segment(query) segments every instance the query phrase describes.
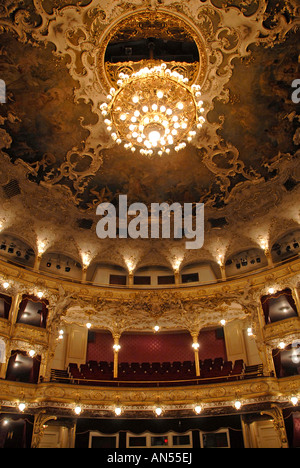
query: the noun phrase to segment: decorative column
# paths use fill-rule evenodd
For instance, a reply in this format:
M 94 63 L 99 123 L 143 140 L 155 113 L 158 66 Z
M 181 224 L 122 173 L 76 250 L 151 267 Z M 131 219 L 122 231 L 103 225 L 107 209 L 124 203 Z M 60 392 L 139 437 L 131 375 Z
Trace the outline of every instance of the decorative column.
M 266 414 L 270 415 L 273 419 L 273 424 L 275 429 L 278 434 L 279 438 L 281 442 L 281 448 L 289 448 L 285 425 L 283 416 L 282 411 L 277 405 L 273 404 L 271 405 L 272 409 L 262 411 L 261 414 Z
M 134 276 L 133 272 L 129 272 L 128 279 L 128 286 L 131 287 L 134 285 Z
M 45 427 L 47 422 L 50 420 L 57 420 L 57 416 L 49 416 L 44 414 L 44 412 L 42 412 L 35 415 L 34 420 L 33 433 L 32 437 L 31 448 L 39 448 L 40 443 L 44 434 Z
M 268 266 L 270 267 L 274 267 L 273 261 L 271 253 L 269 249 L 265 249 L 265 254 L 268 262 Z
M 193 346 L 195 359 L 195 364 L 196 376 L 199 377 L 200 377 L 200 370 L 199 351 L 199 345 L 198 340 L 199 332 L 192 332 L 191 334 L 193 341 L 192 348 Z
M 175 283 L 175 285 L 179 285 L 180 283 L 180 274 L 178 270 L 177 269 L 174 273 Z
M 19 307 L 22 300 L 22 294 L 17 293 L 16 296 L 13 297 L 12 304 L 10 312 L 10 334 L 12 334 L 13 329 L 14 325 L 16 322 L 18 314 Z
M 34 266 L 34 270 L 38 271 L 39 269 L 42 258 L 40 255 L 37 255 L 35 258 Z
M 83 283 L 86 282 L 87 278 L 87 268 L 85 265 L 82 269 L 82 275 L 81 280 Z
M 296 305 L 297 313 L 299 317 L 300 315 L 300 302 L 299 293 L 297 288 L 293 288 L 292 291 L 292 296 Z
M 113 375 L 114 379 L 117 379 L 118 377 L 118 357 L 120 349 L 121 348 L 119 342 L 121 335 L 119 334 L 113 334 L 114 343 L 113 347 L 114 351 L 114 370 Z
M 223 281 L 226 281 L 227 280 L 225 266 L 224 264 L 220 264 L 221 277 Z
M 259 300 L 259 305 L 257 308 L 257 313 L 258 323 L 256 327 L 255 333 L 256 337 L 256 342 L 260 357 L 263 363 L 263 374 L 267 376 L 274 372 L 275 376 L 275 367 L 272 354 L 272 349 L 266 345 L 265 340 L 264 332 L 263 331 L 265 326 L 265 322 L 264 315 L 261 303 Z
M 5 362 L 1 363 L 0 364 L 0 379 L 4 379 L 3 380 L 6 378 L 6 374 L 9 360 L 11 355 L 11 347 L 9 346 L 7 341 L 5 339 Z

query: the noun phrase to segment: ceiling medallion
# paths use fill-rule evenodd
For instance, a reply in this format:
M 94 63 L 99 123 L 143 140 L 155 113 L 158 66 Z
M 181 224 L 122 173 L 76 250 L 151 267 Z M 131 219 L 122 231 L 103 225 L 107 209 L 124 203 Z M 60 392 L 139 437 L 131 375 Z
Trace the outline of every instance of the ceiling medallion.
M 165 153 L 169 153 L 173 148 L 178 151 L 186 147 L 187 142 L 191 141 L 197 132 L 197 128 L 201 128 L 205 121 L 203 116 L 204 110 L 201 98 L 201 87 L 195 84 L 189 85 L 189 79 L 175 71 L 171 71 L 165 63 L 155 64 L 155 61 L 149 61 L 147 66 L 130 75 L 123 73 L 119 73 L 118 89 L 111 88 L 110 93 L 107 97 L 108 103 L 104 103 L 100 106 L 105 122 L 113 140 L 118 144 L 124 144 L 125 148 L 134 152 L 139 149 L 140 153 L 151 157 L 155 153 L 161 156 Z

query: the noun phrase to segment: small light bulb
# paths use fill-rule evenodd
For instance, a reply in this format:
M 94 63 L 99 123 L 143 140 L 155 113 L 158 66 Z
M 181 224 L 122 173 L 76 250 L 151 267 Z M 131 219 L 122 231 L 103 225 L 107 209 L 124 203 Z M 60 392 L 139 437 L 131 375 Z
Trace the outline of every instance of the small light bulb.
M 297 405 L 299 400 L 298 399 L 296 396 L 292 396 L 294 397 L 290 397 L 292 398 L 290 399 L 292 404 L 295 406 Z
M 161 329 L 160 328 L 157 324 L 154 328 L 155 332 L 157 332 Z
M 200 405 L 196 405 L 198 406 L 195 406 L 194 410 L 196 414 L 200 414 L 202 410 L 202 407 Z
M 3 286 L 4 289 L 8 289 L 10 285 L 8 282 L 4 282 L 2 286 Z
M 21 412 L 23 412 L 24 411 L 26 407 L 25 403 L 20 403 L 18 407 Z
M 79 415 L 81 413 L 82 409 L 79 405 L 77 405 L 74 410 L 75 414 Z
M 237 410 L 238 410 L 242 407 L 242 403 L 239 401 L 235 401 L 234 405 Z
M 220 322 L 222 326 L 225 326 L 226 324 L 226 320 L 222 319 Z
M 115 411 L 116 416 L 120 416 L 122 412 L 122 409 L 119 407 L 117 407 L 116 406 Z
M 159 407 L 158 406 L 155 410 L 156 415 L 159 416 L 162 414 L 162 409 Z
M 92 325 L 90 324 L 92 323 L 87 323 L 86 326 L 89 330 L 90 329 Z

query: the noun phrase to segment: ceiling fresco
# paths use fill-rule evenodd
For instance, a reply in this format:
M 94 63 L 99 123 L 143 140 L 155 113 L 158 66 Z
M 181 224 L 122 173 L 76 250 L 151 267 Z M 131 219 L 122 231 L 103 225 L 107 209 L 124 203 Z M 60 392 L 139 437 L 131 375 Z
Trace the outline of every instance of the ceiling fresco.
M 7 183 L 13 172 L 19 174 L 23 190 L 36 194 L 36 204 L 46 209 L 49 199 L 70 208 L 72 218 L 89 217 L 94 219 L 96 207 L 100 202 L 109 201 L 117 206 L 119 194 L 127 194 L 129 202 L 141 202 L 149 205 L 154 202 L 205 203 L 208 218 L 226 219 L 225 226 L 233 226 L 250 213 L 252 208 L 246 206 L 249 196 L 262 203 L 261 193 L 266 193 L 269 210 L 286 196 L 285 182 L 292 179 L 295 183 L 288 195 L 294 196 L 299 178 L 299 139 L 296 135 L 299 127 L 299 108 L 291 100 L 291 83 L 299 74 L 300 43 L 299 38 L 299 7 L 295 1 L 228 1 L 215 0 L 178 2 L 170 0 L 150 1 L 110 1 L 4 0 L 0 9 L 0 77 L 7 84 L 7 104 L 0 106 L 1 184 Z M 105 61 L 107 45 L 112 41 L 139 39 L 147 18 L 149 35 L 159 37 L 159 28 L 169 28 L 174 38 L 196 43 L 200 59 L 193 72 L 197 83 L 201 83 L 207 122 L 197 134 L 196 139 L 182 151 L 149 158 L 143 155 L 129 152 L 112 141 L 105 127 L 99 107 L 104 100 L 110 85 L 110 78 Z M 117 34 L 118 24 L 122 24 L 122 32 Z M 168 41 L 164 29 L 161 40 Z

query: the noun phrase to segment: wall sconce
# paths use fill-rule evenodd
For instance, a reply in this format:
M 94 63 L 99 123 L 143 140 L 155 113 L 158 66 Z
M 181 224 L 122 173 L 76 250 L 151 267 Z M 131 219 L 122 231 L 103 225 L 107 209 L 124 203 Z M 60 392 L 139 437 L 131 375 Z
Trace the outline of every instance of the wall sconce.
M 41 299 L 43 298 L 44 294 L 42 291 L 40 291 L 37 293 L 37 297 Z
M 91 262 L 91 254 L 89 253 L 83 253 L 82 256 L 82 261 L 84 269 L 87 269 L 89 266 Z
M 202 412 L 202 406 L 200 405 L 196 405 L 194 408 L 194 412 L 198 415 Z
M 265 239 L 261 239 L 259 243 L 261 248 L 263 249 L 261 250 L 268 251 L 268 241 Z
M 119 352 L 119 351 L 121 348 L 122 347 L 118 344 L 114 344 L 113 347 L 113 348 L 115 352 Z
M 192 346 L 195 351 L 199 349 L 200 346 L 198 342 L 197 344 L 196 342 L 192 344 Z
M 5 282 L 2 284 L 3 288 L 7 290 L 10 286 L 11 285 L 7 282 Z
M 284 348 L 285 350 L 286 344 L 284 342 L 280 342 L 278 346 L 278 348 L 283 350 Z
M 156 333 L 159 332 L 160 328 L 160 326 L 156 325 L 155 327 L 154 325 L 154 330 Z
M 44 253 L 46 249 L 46 241 L 38 241 L 37 246 L 38 252 L 38 256 L 41 257 Z
M 29 356 L 32 358 L 35 356 L 36 352 L 34 350 L 30 350 L 29 352 Z
M 86 326 L 89 330 L 92 326 L 92 324 L 88 322 L 87 324 L 86 322 Z
M 221 325 L 224 326 L 226 325 L 226 320 L 224 319 L 223 318 L 220 322 Z

